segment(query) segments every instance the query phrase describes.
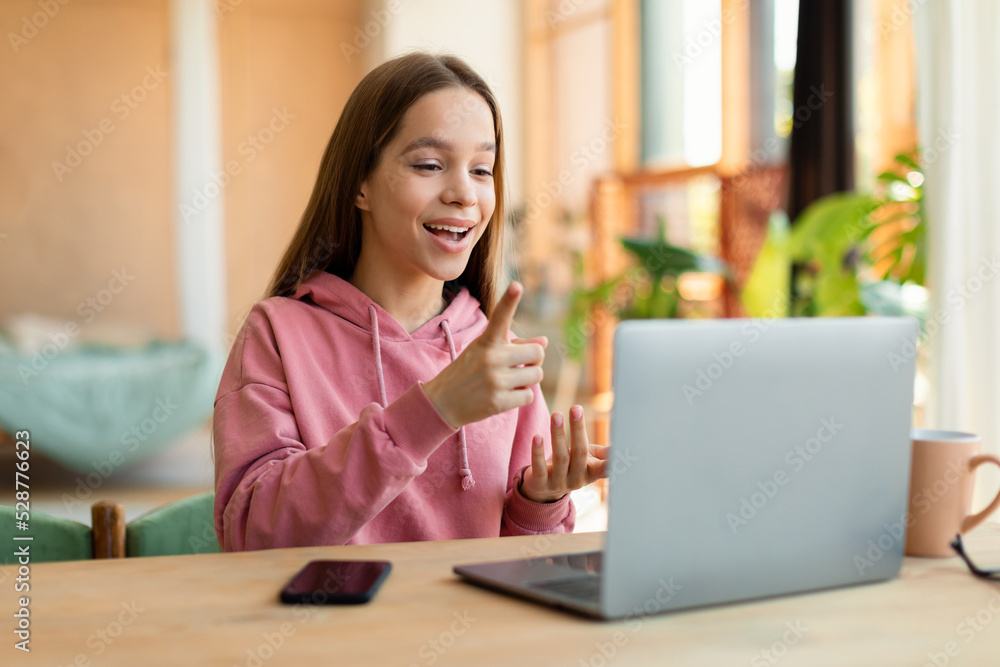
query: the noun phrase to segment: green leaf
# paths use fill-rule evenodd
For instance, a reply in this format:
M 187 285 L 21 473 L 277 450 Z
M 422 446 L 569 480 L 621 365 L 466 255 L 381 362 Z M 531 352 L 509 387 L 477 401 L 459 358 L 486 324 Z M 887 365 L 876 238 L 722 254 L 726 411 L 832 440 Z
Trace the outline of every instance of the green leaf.
M 876 177 L 878 180 L 885 181 L 890 181 L 901 182 L 909 186 L 909 181 L 904 177 L 900 175 L 890 171 L 885 171 L 880 174 Z
M 648 271 L 656 281 L 666 275 L 676 276 L 688 271 L 697 271 L 728 275 L 728 267 L 723 261 L 715 257 L 697 254 L 690 251 L 657 239 L 635 238 L 621 238 L 620 241 L 624 248 L 636 257 L 638 263 Z
M 852 273 L 844 271 L 828 271 L 817 276 L 814 300 L 817 308 L 817 314 L 821 316 L 855 316 L 864 314 L 864 308 L 860 300 L 859 290 L 856 278 Z
M 868 226 L 867 216 L 880 205 L 881 201 L 867 194 L 839 193 L 819 199 L 801 213 L 792 230 L 790 248 L 791 258 L 801 262 L 814 258 L 822 264 L 839 264 L 850 248 L 857 244 L 859 239 Z
M 592 289 L 577 288 L 571 293 L 569 311 L 563 325 L 563 336 L 566 351 L 571 358 L 581 360 L 585 350 L 588 337 L 587 326 L 594 304 L 601 303 L 609 305 L 611 298 L 624 276 L 617 276 L 608 280 Z
M 668 291 L 664 290 L 660 284 L 655 283 L 649 301 L 648 317 L 655 318 L 672 318 L 676 317 L 679 303 L 675 290 Z
M 648 270 L 652 276 L 674 275 L 697 268 L 697 259 L 695 254 L 685 249 L 657 240 L 652 240 L 641 238 L 623 238 L 619 240 L 624 248 L 636 257 L 640 265 Z
M 789 221 L 784 211 L 774 211 L 769 218 L 767 236 L 740 294 L 741 304 L 749 317 L 782 317 L 788 315 L 791 276 L 790 239 Z
M 902 260 L 904 250 L 904 246 L 901 246 L 886 254 L 882 259 L 887 257 L 892 259 L 886 272 L 887 276 L 891 274 L 900 264 Z
M 903 219 L 916 217 L 916 214 L 912 212 L 900 212 L 887 217 L 878 221 L 873 227 L 877 227 L 888 223 L 897 221 Z
M 896 162 L 904 165 L 911 168 L 912 170 L 917 171 L 922 173 L 922 168 L 910 156 L 906 154 L 900 153 L 895 156 L 894 159 Z

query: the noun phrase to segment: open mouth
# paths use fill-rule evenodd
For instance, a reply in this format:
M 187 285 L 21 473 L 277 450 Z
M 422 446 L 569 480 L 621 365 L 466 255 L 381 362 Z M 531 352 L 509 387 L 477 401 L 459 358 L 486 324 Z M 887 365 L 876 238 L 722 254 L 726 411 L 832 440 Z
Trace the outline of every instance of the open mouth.
M 444 225 L 440 225 L 424 224 L 424 228 L 433 234 L 447 241 L 454 243 L 458 243 L 462 241 L 466 235 L 470 233 L 472 228 L 463 228 Z

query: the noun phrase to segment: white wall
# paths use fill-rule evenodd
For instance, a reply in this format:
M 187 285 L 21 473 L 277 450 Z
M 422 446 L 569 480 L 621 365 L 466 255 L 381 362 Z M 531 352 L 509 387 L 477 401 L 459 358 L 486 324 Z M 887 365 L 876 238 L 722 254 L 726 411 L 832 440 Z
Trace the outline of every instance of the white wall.
M 603 20 L 590 22 L 568 29 L 569 19 L 584 14 L 588 6 L 583 5 L 578 13 L 555 25 L 565 28 L 553 40 L 554 61 L 553 104 L 556 131 L 554 171 L 549 177 L 555 179 L 561 174 L 568 177 L 561 195 L 555 199 L 560 206 L 579 213 L 587 209 L 593 180 L 597 177 L 612 170 L 614 163 L 614 142 L 627 130 L 620 119 L 614 118 L 611 95 L 612 48 L 610 22 Z M 596 2 L 597 9 L 609 3 Z
M 172 63 L 174 88 L 173 105 L 175 163 L 174 162 L 176 258 L 182 332 L 189 339 L 201 344 L 224 359 L 225 341 L 226 300 L 224 238 L 224 201 L 219 195 L 221 189 L 206 189 L 223 170 L 221 154 L 221 128 L 217 15 L 212 5 L 204 0 L 173 0 L 171 4 Z M 191 192 L 202 191 L 208 195 L 197 202 L 191 202 Z

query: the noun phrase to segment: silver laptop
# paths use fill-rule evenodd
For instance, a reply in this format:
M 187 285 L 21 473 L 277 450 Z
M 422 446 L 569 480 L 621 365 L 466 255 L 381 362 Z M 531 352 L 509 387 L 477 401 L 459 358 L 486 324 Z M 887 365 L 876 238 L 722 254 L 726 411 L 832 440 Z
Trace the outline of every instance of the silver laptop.
M 910 438 L 918 324 L 914 319 L 869 317 L 762 320 L 650 320 L 622 322 L 615 331 L 607 533 L 603 552 L 548 555 L 508 562 L 455 566 L 454 571 L 472 583 L 595 617 L 613 619 L 885 580 L 897 576 L 902 564 L 909 480 Z

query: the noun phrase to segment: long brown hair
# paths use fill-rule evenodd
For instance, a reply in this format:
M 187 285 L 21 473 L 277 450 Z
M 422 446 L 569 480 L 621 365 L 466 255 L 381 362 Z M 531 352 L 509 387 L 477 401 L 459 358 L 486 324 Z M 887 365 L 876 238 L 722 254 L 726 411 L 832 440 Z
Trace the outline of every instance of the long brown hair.
M 418 99 L 431 92 L 452 87 L 466 88 L 480 95 L 491 110 L 494 122 L 496 153 L 493 171 L 496 200 L 495 209 L 483 235 L 473 250 L 465 270 L 456 282 L 468 288 L 488 317 L 492 314 L 499 284 L 504 240 L 505 208 L 503 131 L 499 106 L 486 81 L 457 56 L 413 52 L 388 61 L 366 75 L 351 94 L 336 125 L 322 158 L 316 183 L 298 227 L 272 277 L 265 296 L 290 296 L 314 269 L 322 269 L 347 280 L 353 272 L 361 249 L 361 215 L 355 204 L 362 183 L 376 167 L 384 148 L 395 136 L 405 113 Z

